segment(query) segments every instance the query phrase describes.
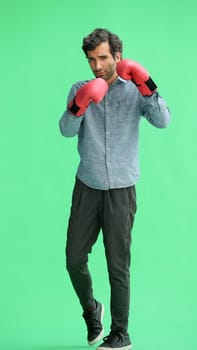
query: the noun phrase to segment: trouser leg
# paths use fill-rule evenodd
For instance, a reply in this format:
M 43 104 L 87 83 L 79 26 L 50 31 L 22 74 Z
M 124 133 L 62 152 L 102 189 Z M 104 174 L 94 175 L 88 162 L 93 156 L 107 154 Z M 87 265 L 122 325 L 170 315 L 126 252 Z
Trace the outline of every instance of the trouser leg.
M 112 319 L 111 330 L 118 330 L 116 329 L 127 331 L 129 314 L 130 296 L 130 257 L 131 235 L 131 230 L 133 225 L 135 212 L 136 212 L 136 204 L 135 187 L 128 187 L 130 188 L 116 189 L 106 191 L 104 198 L 103 225 L 102 224 L 104 242 L 111 289 L 111 315 Z
M 96 242 L 100 229 L 97 205 L 97 200 L 96 191 L 88 187 L 78 180 L 76 182 L 73 193 L 71 212 L 68 227 L 66 247 L 66 263 L 70 278 L 76 293 L 83 308 L 83 309 L 94 300 L 91 277 L 88 268 L 88 253 L 90 253 L 93 245 Z

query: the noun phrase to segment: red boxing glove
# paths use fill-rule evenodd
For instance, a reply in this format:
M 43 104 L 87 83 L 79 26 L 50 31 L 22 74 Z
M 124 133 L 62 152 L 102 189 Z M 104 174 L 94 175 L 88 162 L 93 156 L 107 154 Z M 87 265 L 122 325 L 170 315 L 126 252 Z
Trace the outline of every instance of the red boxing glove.
M 116 69 L 119 76 L 126 80 L 130 80 L 134 83 L 135 83 L 138 89 L 143 96 L 148 96 L 152 95 L 155 91 L 157 87 L 153 80 L 151 78 L 146 70 L 138 63 L 134 61 L 127 59 L 122 59 L 117 65 Z
M 98 103 L 103 99 L 108 90 L 108 85 L 106 81 L 104 79 L 100 78 L 96 78 L 96 79 L 90 81 L 81 87 L 77 92 L 73 100 L 69 102 L 68 106 L 68 110 L 74 115 L 76 116 L 80 116 L 84 114 L 87 108 L 91 102 Z

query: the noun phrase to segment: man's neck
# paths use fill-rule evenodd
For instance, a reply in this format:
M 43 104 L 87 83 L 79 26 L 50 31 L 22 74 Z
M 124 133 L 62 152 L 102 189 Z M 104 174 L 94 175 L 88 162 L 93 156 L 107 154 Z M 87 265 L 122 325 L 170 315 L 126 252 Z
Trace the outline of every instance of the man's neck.
M 110 85 L 114 83 L 117 79 L 118 78 L 118 74 L 116 72 L 111 78 L 108 82 L 107 80 L 108 85 Z

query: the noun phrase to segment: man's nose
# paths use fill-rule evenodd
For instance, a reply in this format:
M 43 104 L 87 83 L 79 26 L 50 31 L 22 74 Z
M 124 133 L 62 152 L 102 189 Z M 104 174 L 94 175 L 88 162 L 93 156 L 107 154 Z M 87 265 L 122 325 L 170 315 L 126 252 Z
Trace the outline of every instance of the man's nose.
M 101 62 L 99 60 L 95 62 L 95 67 L 96 71 L 100 71 L 102 67 Z

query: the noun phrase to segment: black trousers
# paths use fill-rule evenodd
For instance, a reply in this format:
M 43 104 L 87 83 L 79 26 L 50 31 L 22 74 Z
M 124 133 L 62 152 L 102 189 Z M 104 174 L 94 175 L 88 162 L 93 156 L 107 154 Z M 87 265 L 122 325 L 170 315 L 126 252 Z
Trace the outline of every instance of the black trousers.
M 83 309 L 94 299 L 91 278 L 88 268 L 88 255 L 97 239 L 99 232 L 102 230 L 111 291 L 111 315 L 112 319 L 111 330 L 122 330 L 127 331 L 128 324 L 130 297 L 130 262 L 131 230 L 133 225 L 136 208 L 136 195 L 134 186 L 126 188 L 105 190 L 97 190 L 90 188 L 77 179 L 76 181 L 73 193 L 71 212 L 68 227 L 66 249 L 66 265 L 73 285 Z

